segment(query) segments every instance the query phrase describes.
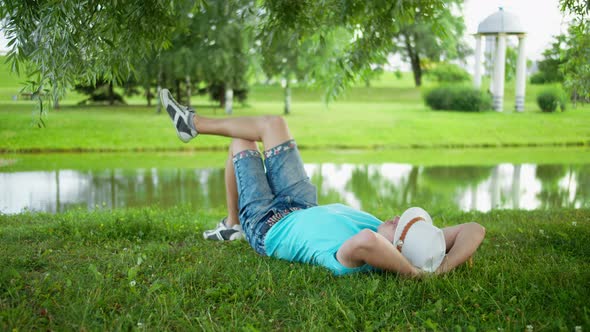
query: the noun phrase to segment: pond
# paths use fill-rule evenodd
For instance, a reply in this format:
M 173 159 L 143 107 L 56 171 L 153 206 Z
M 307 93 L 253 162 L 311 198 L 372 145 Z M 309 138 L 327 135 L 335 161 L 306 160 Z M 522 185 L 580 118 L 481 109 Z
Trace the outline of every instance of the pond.
M 555 165 L 539 164 L 516 164 L 504 163 L 491 166 L 418 166 L 400 163 L 360 164 L 331 163 L 311 163 L 304 166 L 318 190 L 320 203 L 342 202 L 357 208 L 368 210 L 388 205 L 403 208 L 415 205 L 428 207 L 434 206 L 464 210 L 488 211 L 492 209 L 532 209 L 566 207 L 578 208 L 590 206 L 590 164 Z M 0 213 L 10 214 L 28 210 L 48 212 L 60 212 L 75 208 L 98 209 L 150 206 L 168 207 L 186 204 L 196 209 L 207 208 L 223 209 L 225 205 L 224 172 L 222 168 L 157 168 L 124 169 L 120 168 L 86 171 L 66 169 L 47 171 L 26 171 L 0 172 Z

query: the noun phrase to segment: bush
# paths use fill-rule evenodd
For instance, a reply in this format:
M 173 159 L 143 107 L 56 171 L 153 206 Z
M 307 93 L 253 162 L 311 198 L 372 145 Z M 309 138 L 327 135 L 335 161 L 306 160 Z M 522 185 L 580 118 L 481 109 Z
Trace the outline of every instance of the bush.
M 544 90 L 539 93 L 537 97 L 537 102 L 540 108 L 544 112 L 556 112 L 558 105 L 561 111 L 565 111 L 566 103 L 566 96 L 561 88 L 552 87 Z
M 424 97 L 426 103 L 432 110 L 452 110 L 474 112 L 482 111 L 491 109 L 492 105 L 492 101 L 491 96 L 484 92 L 469 86 L 440 86 L 427 92 Z
M 471 77 L 469 73 L 461 67 L 454 64 L 440 63 L 433 68 L 428 70 L 426 75 L 436 82 L 443 83 L 451 83 L 466 82 L 471 80 Z
M 537 72 L 530 77 L 530 83 L 533 84 L 543 84 L 547 83 L 547 79 L 545 74 L 542 72 Z
M 80 105 L 89 104 L 99 103 L 98 104 L 104 103 L 115 104 L 125 104 L 124 97 L 113 89 L 112 83 L 103 78 L 99 78 L 92 84 L 84 84 L 82 83 L 75 85 L 74 90 L 80 93 L 87 95 L 89 97 L 77 103 Z

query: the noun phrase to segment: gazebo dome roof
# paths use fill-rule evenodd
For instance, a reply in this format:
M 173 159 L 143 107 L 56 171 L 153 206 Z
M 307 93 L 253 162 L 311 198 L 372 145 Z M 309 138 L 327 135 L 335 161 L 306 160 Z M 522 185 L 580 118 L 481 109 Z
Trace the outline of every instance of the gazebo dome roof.
M 505 11 L 501 7 L 499 10 L 486 18 L 478 25 L 477 34 L 495 34 L 499 33 L 514 34 L 521 34 L 526 33 L 520 22 L 519 18 L 515 15 L 511 13 Z

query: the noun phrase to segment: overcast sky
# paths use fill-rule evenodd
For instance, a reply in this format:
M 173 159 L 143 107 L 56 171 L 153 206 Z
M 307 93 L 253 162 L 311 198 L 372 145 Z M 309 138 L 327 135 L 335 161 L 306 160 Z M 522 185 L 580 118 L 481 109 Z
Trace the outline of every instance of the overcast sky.
M 467 30 L 465 38 L 474 49 L 475 43 L 474 38 L 470 35 L 477 31 L 478 24 L 488 16 L 495 12 L 501 6 L 507 11 L 511 12 L 519 17 L 524 28 L 528 32 L 527 37 L 527 58 L 534 60 L 539 60 L 543 50 L 547 48 L 550 44 L 553 36 L 566 31 L 567 27 L 566 22 L 562 17 L 559 7 L 559 0 L 465 0 L 464 11 L 464 17 Z M 6 39 L 0 32 L 0 52 L 6 52 Z

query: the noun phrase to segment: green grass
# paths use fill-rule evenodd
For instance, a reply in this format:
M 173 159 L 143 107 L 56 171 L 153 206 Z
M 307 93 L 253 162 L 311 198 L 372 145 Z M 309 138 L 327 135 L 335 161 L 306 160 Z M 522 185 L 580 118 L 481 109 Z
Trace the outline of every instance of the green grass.
M 405 73 L 399 80 L 390 73 L 386 73 L 367 87 L 360 85 L 348 89 L 337 101 L 327 104 L 322 102 L 322 89 L 294 88 L 292 114 L 287 118 L 292 131 L 302 149 L 328 149 L 332 148 L 365 149 L 497 147 L 590 146 L 590 105 L 583 105 L 562 113 L 546 114 L 539 111 L 535 103 L 536 94 L 543 86 L 528 85 L 524 114 L 512 112 L 514 104 L 513 82 L 507 82 L 505 113 L 485 112 L 476 114 L 431 111 L 423 104 L 421 94 L 434 83 L 426 81 L 423 89 L 413 87 L 411 73 Z M 97 151 L 167 151 L 224 150 L 228 143 L 228 139 L 216 137 L 201 137 L 194 144 L 182 144 L 176 137 L 166 114 L 154 114 L 155 107 L 142 106 L 146 103 L 138 96 L 128 99 L 129 105 L 116 107 L 96 106 L 83 107 L 75 104 L 84 97 L 71 92 L 62 103 L 62 109 L 50 111 L 44 120 L 49 127 L 42 129 L 36 128 L 35 123 L 37 116 L 34 112 L 34 104 L 29 101 L 12 101 L 11 96 L 18 94 L 20 80 L 9 74 L 6 65 L 0 67 L 0 145 L 0 152 Z M 247 116 L 269 114 L 282 114 L 282 89 L 277 86 L 252 85 L 247 105 L 236 104 L 235 116 Z M 194 97 L 192 101 L 203 116 L 226 117 L 223 111 L 205 97 Z
M 194 213 L 184 206 L 171 209 L 148 208 L 97 212 L 73 211 L 61 214 L 24 213 L 12 216 L 0 215 L 0 329 L 5 330 L 274 330 L 468 330 L 523 330 L 530 324 L 537 331 L 572 330 L 577 326 L 590 329 L 589 283 L 590 255 L 590 210 L 514 211 L 494 211 L 484 214 L 440 210 L 432 213 L 436 223 L 446 225 L 476 220 L 487 228 L 487 236 L 474 258 L 474 266 L 464 265 L 449 275 L 418 280 L 407 280 L 392 274 L 367 274 L 336 278 L 323 268 L 286 262 L 259 256 L 244 243 L 215 243 L 203 241 L 199 232 L 213 225 L 223 212 L 214 211 Z M 383 219 L 395 212 L 385 207 L 375 213 Z
M 430 111 L 418 102 L 351 102 L 331 103 L 327 109 L 321 102 L 302 102 L 294 104 L 293 113 L 287 118 L 293 134 L 302 148 L 357 148 L 366 149 L 383 148 L 387 149 L 400 148 L 543 146 L 565 145 L 584 146 L 590 145 L 590 118 L 587 107 L 561 113 L 549 114 L 538 112 L 526 112 L 522 114 L 486 112 L 479 114 Z M 48 128 L 40 129 L 31 125 L 32 115 L 30 105 L 20 103 L 0 104 L 0 151 L 139 151 L 213 149 L 224 150 L 229 139 L 217 137 L 201 137 L 195 142 L 185 145 L 177 139 L 166 114 L 155 115 L 153 109 L 140 106 L 110 107 L 64 107 L 58 111 L 51 111 L 45 120 L 48 124 Z M 253 102 L 252 107 L 237 107 L 235 115 L 281 114 L 281 102 Z M 200 113 L 207 116 L 224 117 L 223 112 L 214 108 L 201 108 Z

